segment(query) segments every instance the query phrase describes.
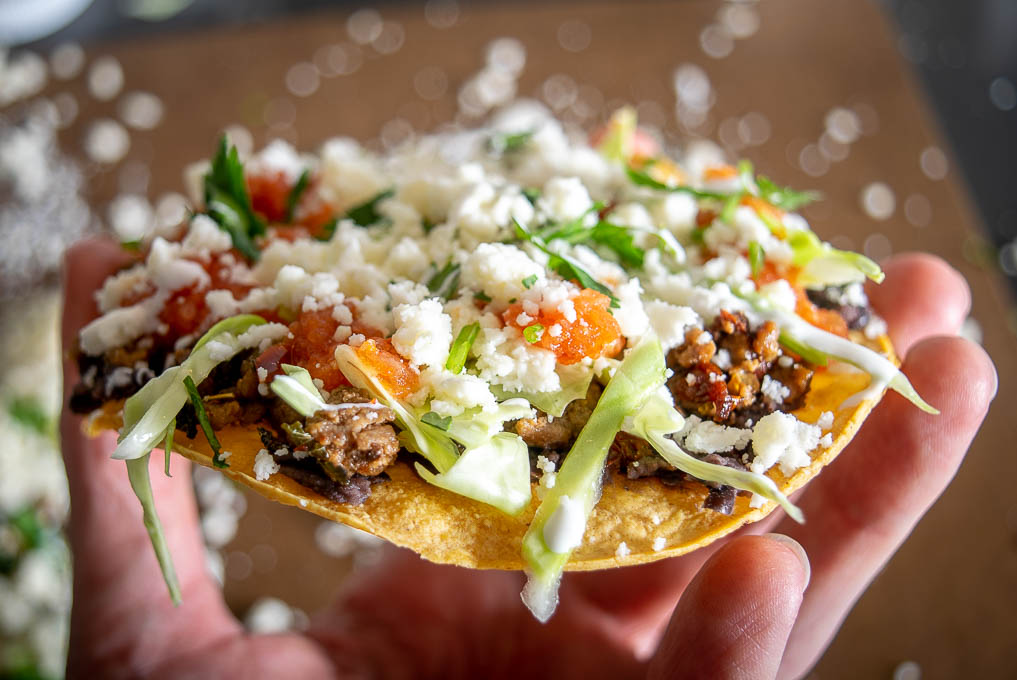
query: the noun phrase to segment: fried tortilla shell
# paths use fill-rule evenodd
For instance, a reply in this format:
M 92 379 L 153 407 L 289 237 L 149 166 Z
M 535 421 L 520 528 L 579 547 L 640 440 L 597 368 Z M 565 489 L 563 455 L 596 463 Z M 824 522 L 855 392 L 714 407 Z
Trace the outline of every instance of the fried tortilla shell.
M 280 472 L 263 481 L 257 480 L 253 470 L 256 453 L 263 447 L 256 427 L 230 427 L 216 432 L 223 449 L 233 452 L 223 473 L 268 498 L 365 531 L 417 553 L 429 561 L 472 568 L 520 570 L 526 567 L 521 555 L 522 539 L 539 503 L 535 494 L 530 507 L 518 517 L 509 517 L 494 508 L 431 485 L 419 477 L 409 464 L 398 462 L 386 470 L 391 480 L 373 486 L 371 495 L 361 506 L 349 506 L 326 499 Z M 617 473 L 604 484 L 602 496 L 592 512 L 581 546 L 575 550 L 566 570 L 594 570 L 649 562 L 679 555 L 701 548 L 748 523 L 760 520 L 777 507 L 771 501 L 752 509 L 748 495 L 738 495 L 731 516 L 702 508 L 708 490 L 700 483 L 690 481 L 668 487 L 655 478 L 630 480 Z M 847 406 L 843 404 L 869 384 L 870 376 L 857 370 L 817 370 L 803 407 L 793 413 L 804 422 L 815 423 L 824 411 L 833 411 L 832 446 L 811 452 L 812 463 L 786 478 L 776 466 L 768 473 L 786 495 L 805 485 L 848 444 L 879 398 Z M 212 453 L 202 435 L 191 441 L 179 433 L 173 450 L 199 464 L 212 468 Z M 92 432 L 119 427 L 120 421 L 112 408 L 94 414 L 87 427 Z M 865 343 L 896 362 L 888 337 Z M 630 549 L 626 556 L 616 554 L 621 541 Z M 663 550 L 652 547 L 663 537 Z

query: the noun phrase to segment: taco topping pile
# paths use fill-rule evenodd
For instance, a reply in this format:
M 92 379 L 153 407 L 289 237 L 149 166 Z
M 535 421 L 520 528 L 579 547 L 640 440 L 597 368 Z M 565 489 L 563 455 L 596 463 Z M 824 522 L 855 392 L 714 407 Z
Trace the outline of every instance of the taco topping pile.
M 118 457 L 126 461 L 169 584 L 176 587 L 151 501 L 146 459 L 155 446 L 171 451 L 173 436 L 208 439 L 215 467 L 229 468 L 231 453 L 220 446 L 214 433 L 236 425 L 259 430 L 262 446 L 252 468 L 257 481 L 288 476 L 313 493 L 343 504 L 364 504 L 393 464 L 407 464 L 432 485 L 515 516 L 536 508 L 521 548 L 532 576 L 523 599 L 542 620 L 554 609 L 558 580 L 600 494 L 605 469 L 651 483 L 707 485 L 705 508 L 730 514 L 739 494 L 755 505 L 774 502 L 800 517 L 767 472 L 791 475 L 832 443 L 833 411 L 805 423 L 792 413 L 805 402 L 814 375 L 838 359 L 872 375 L 860 400 L 892 388 L 929 410 L 892 362 L 861 344 L 886 330 L 869 306 L 861 283 L 883 275 L 871 260 L 824 244 L 795 211 L 817 196 L 780 187 L 745 164 L 730 166 L 713 146 L 693 146 L 679 159 L 648 140 L 626 108 L 590 141 L 575 138 L 537 105 L 522 103 L 500 113 L 486 129 L 450 131 L 418 138 L 382 156 L 349 139 L 332 139 L 317 156 L 300 155 L 281 141 L 244 160 L 224 139 L 211 163 L 194 172 L 194 213 L 185 224 L 142 243 L 139 263 L 111 277 L 96 295 L 102 315 L 80 332 L 80 378 L 70 405 L 83 414 L 126 398 Z

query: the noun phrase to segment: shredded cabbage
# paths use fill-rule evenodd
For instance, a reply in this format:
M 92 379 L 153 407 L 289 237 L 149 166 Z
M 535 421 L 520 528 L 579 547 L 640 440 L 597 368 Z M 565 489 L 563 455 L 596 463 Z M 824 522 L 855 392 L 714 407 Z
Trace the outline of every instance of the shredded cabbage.
M 554 417 L 561 417 L 565 409 L 571 402 L 586 396 L 593 377 L 593 371 L 588 367 L 578 364 L 566 366 L 559 366 L 557 370 L 561 387 L 558 391 L 546 392 L 508 391 L 494 385 L 490 386 L 492 391 L 498 399 L 522 398 L 541 411 Z
M 285 375 L 276 375 L 270 384 L 270 390 L 301 415 L 305 417 L 311 417 L 317 412 L 327 408 L 328 404 L 322 399 L 309 374 L 304 368 L 287 364 L 281 365 Z
M 740 470 L 702 461 L 684 451 L 668 436 L 682 429 L 685 419 L 674 409 L 670 395 L 664 396 L 655 391 L 635 414 L 625 420 L 623 431 L 646 440 L 671 465 L 700 480 L 719 483 L 754 493 L 778 504 L 797 522 L 804 523 L 804 517 L 800 509 L 790 502 L 769 477 L 744 470 Z
M 557 606 L 560 578 L 572 550 L 560 553 L 552 551 L 544 535 L 545 530 L 563 502 L 580 508 L 584 527 L 600 494 L 600 482 L 608 451 L 625 418 L 639 409 L 651 392 L 665 382 L 665 368 L 662 348 L 656 336 L 649 335 L 628 353 L 609 382 L 588 421 L 579 434 L 557 475 L 555 486 L 545 495 L 523 539 L 523 556 L 529 566 L 527 583 L 522 594 L 523 601 L 537 619 L 546 623 Z
M 792 264 L 803 268 L 798 275 L 798 282 L 804 286 L 839 285 L 851 282 L 863 281 L 867 277 L 880 284 L 886 276 L 875 262 L 861 254 L 837 249 L 821 241 L 816 234 L 807 230 L 791 232 L 786 239 L 792 250 Z

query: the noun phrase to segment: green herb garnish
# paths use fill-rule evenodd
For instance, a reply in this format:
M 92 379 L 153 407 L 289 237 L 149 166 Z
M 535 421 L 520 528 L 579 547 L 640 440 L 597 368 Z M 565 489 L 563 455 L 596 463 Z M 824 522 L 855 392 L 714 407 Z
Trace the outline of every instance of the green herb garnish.
M 541 338 L 544 332 L 544 327 L 540 324 L 533 324 L 523 329 L 523 336 L 526 341 L 531 344 L 538 342 Z
M 357 224 L 364 227 L 370 226 L 382 220 L 382 216 L 377 211 L 378 204 L 384 200 L 393 196 L 395 192 L 394 189 L 388 189 L 379 193 L 367 201 L 354 207 L 347 211 L 345 217 Z
M 538 278 L 536 274 L 533 274 L 523 279 L 522 282 L 524 288 L 529 289 L 535 284 Z
M 671 185 L 665 184 L 654 179 L 647 174 L 629 167 L 626 171 L 629 178 L 634 184 L 650 188 L 661 191 L 685 193 L 699 199 L 707 199 L 724 200 L 729 195 L 721 193 L 699 190 L 687 185 Z
M 619 306 L 619 302 L 610 289 L 595 279 L 588 273 L 578 263 L 568 256 L 558 254 L 548 248 L 547 243 L 540 237 L 526 229 L 519 221 L 513 218 L 517 236 L 521 239 L 528 241 L 549 256 L 548 267 L 567 280 L 575 280 L 582 287 L 592 289 L 609 297 L 611 301 L 610 306 L 615 309 Z
M 756 241 L 751 241 L 748 246 L 748 257 L 753 277 L 757 276 L 762 269 L 765 261 L 765 252 L 761 245 Z
M 761 198 L 783 210 L 791 212 L 803 206 L 821 199 L 823 194 L 815 191 L 798 191 L 785 187 L 780 187 L 764 176 L 760 175 L 756 179 L 756 183 L 760 191 Z
M 454 263 L 450 260 L 443 268 L 430 277 L 426 283 L 427 288 L 436 295 L 446 300 L 450 299 L 456 291 L 459 284 L 461 265 Z
M 517 152 L 524 148 L 536 132 L 532 130 L 513 133 L 500 133 L 492 135 L 488 141 L 488 147 L 491 152 L 498 154 L 508 154 Z
M 338 217 L 333 217 L 320 228 L 320 232 L 314 238 L 319 241 L 326 242 L 330 241 L 334 235 L 338 224 Z
M 492 300 L 492 298 L 482 291 L 479 291 L 473 294 L 473 299 L 486 303 L 490 303 Z
M 265 234 L 266 228 L 264 220 L 254 212 L 247 189 L 243 165 L 240 161 L 238 152 L 235 146 L 229 145 L 225 135 L 220 138 L 219 149 L 212 162 L 211 170 L 204 177 L 204 189 L 207 214 L 225 231 L 229 234 L 235 248 L 251 261 L 256 261 L 261 255 L 254 241 L 254 237 Z
M 529 187 L 531 188 L 525 188 L 522 190 L 522 194 L 530 203 L 530 204 L 535 206 L 537 202 L 541 195 L 540 189 Z
M 286 219 L 287 223 L 293 223 L 295 210 L 303 194 L 309 185 L 310 173 L 310 169 L 305 169 L 299 177 L 296 183 L 292 188 L 287 198 Z
M 443 417 L 432 411 L 430 411 L 420 416 L 420 421 L 431 426 L 443 431 L 448 431 L 452 423 L 452 416 L 447 416 Z
M 474 322 L 462 328 L 453 342 L 445 365 L 446 369 L 456 374 L 461 373 L 465 365 L 469 351 L 479 334 L 480 326 L 478 322 Z
M 198 391 L 193 379 L 189 375 L 185 377 L 183 382 L 195 411 L 202 430 L 213 452 L 213 465 L 217 468 L 225 468 L 230 466 L 225 461 L 220 458 L 221 452 L 221 446 L 211 426 L 203 400 Z

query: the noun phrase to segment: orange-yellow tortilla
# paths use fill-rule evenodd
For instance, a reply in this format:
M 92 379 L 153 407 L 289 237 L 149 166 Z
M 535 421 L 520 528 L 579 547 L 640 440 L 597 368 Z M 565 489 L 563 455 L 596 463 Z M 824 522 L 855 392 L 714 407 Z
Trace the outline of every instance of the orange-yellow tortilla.
M 275 501 L 303 508 L 322 517 L 357 528 L 414 551 L 429 561 L 483 569 L 523 569 L 521 541 L 539 503 L 535 494 L 530 508 L 518 517 L 510 517 L 491 507 L 426 483 L 406 464 L 399 462 L 387 469 L 391 480 L 374 485 L 369 500 L 356 507 L 329 501 L 280 472 L 261 482 L 253 475 L 254 458 L 262 446 L 256 427 L 232 427 L 216 432 L 223 449 L 233 452 L 223 473 Z M 708 490 L 696 481 L 669 488 L 654 478 L 631 480 L 617 475 L 604 485 L 602 497 L 593 511 L 581 546 L 575 550 L 566 570 L 591 570 L 645 563 L 686 553 L 711 543 L 747 523 L 760 520 L 777 507 L 773 502 L 751 509 L 748 497 L 739 495 L 731 516 L 701 508 Z M 812 452 L 812 463 L 787 478 L 776 467 L 768 473 L 786 495 L 805 485 L 847 445 L 879 398 L 838 410 L 841 404 L 868 385 L 870 376 L 859 371 L 826 370 L 815 372 L 805 405 L 794 414 L 804 422 L 814 423 L 825 410 L 834 412 L 833 446 Z M 211 451 L 200 432 L 196 441 L 180 437 L 174 444 L 174 451 L 205 467 L 212 467 Z M 88 424 L 90 432 L 120 427 L 119 416 L 108 409 L 95 415 Z M 870 346 L 896 362 L 890 341 L 884 336 Z M 624 558 L 615 554 L 621 541 L 631 550 Z M 665 548 L 653 550 L 654 541 L 663 537 Z

